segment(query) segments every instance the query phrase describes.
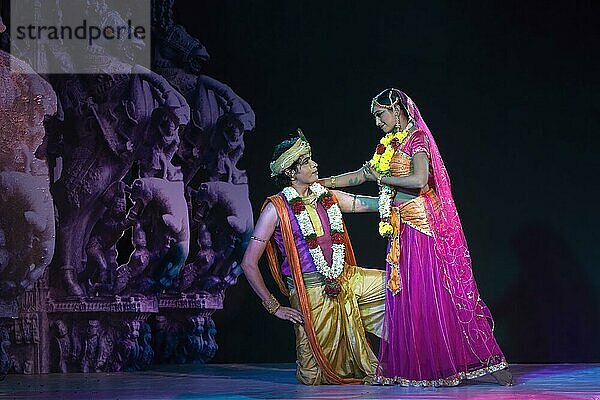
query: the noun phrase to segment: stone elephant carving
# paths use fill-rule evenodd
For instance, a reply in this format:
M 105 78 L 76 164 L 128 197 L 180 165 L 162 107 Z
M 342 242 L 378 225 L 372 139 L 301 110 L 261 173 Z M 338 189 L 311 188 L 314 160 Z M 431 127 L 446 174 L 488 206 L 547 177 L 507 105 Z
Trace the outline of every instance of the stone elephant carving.
M 187 203 L 184 196 L 184 184 L 181 180 L 174 182 L 162 179 L 149 177 L 136 179 L 131 185 L 129 196 L 137 204 L 142 204 L 141 208 L 140 223 L 148 238 L 147 247 L 152 254 L 153 285 L 159 288 L 167 288 L 172 285 L 172 281 L 178 274 L 189 254 L 190 234 L 189 220 Z M 152 231 L 152 235 L 147 234 Z

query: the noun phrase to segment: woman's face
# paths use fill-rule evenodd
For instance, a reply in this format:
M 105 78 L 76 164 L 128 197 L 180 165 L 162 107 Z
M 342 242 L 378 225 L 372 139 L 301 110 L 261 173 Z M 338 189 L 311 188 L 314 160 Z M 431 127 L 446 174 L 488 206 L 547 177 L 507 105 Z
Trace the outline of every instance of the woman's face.
M 407 119 L 403 112 L 400 112 L 399 108 L 389 109 L 381 107 L 375 106 L 374 105 L 372 113 L 375 119 L 375 123 L 384 133 L 388 133 L 393 132 L 396 125 L 396 114 L 398 117 L 398 121 L 401 131 L 405 128 L 408 123 Z
M 293 173 L 297 183 L 310 185 L 318 180 L 318 164 L 311 159 L 311 154 L 300 156 L 297 167 Z

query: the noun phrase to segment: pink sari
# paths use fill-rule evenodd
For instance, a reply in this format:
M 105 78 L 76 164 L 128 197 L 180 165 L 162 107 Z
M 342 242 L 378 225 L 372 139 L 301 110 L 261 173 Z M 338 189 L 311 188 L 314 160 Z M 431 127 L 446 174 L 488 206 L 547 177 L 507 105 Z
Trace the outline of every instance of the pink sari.
M 402 288 L 395 294 L 387 289 L 386 302 L 386 315 L 381 346 L 377 383 L 394 383 L 407 386 L 433 386 L 456 385 L 462 380 L 473 378 L 508 367 L 506 361 L 493 335 L 493 323 L 490 311 L 480 297 L 472 271 L 470 255 L 452 195 L 449 177 L 435 142 L 416 105 L 405 93 L 398 91 L 405 109 L 418 132 L 420 139 L 408 138 L 404 152 L 411 156 L 423 150 L 429 155 L 430 169 L 429 185 L 433 188 L 428 195 L 423 194 L 430 234 L 426 234 L 399 220 L 394 228 L 400 231 L 398 267 Z M 387 268 L 388 280 L 392 266 L 388 263 Z

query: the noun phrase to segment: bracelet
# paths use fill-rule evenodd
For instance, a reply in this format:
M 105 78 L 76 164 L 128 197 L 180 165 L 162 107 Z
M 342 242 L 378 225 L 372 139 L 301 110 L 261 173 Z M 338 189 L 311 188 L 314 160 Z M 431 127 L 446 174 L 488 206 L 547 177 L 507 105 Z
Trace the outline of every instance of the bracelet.
M 380 176 L 377 178 L 377 182 L 378 186 L 382 186 L 382 176 Z
M 353 196 L 352 211 L 353 214 L 355 212 L 355 208 L 357 196 L 355 193 Z
M 254 240 L 265 243 L 268 241 L 266 240 L 255 236 L 251 236 L 250 240 Z
M 262 301 L 262 304 L 265 308 L 270 314 L 275 314 L 275 313 L 280 307 L 281 306 L 277 299 L 275 298 L 273 294 L 270 294 L 269 298 L 266 300 Z
M 336 187 L 336 178 L 337 178 L 336 176 L 332 176 L 330 179 L 330 187 L 331 189 L 335 189 Z

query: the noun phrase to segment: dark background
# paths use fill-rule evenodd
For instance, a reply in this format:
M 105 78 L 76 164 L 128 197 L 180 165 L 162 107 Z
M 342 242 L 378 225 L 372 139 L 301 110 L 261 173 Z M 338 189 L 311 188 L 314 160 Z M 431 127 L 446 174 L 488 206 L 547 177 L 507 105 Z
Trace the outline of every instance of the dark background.
M 600 292 L 598 206 L 599 63 L 597 57 L 600 29 L 595 27 L 600 9 L 597 2 L 485 1 L 452 6 L 448 1 L 407 2 L 403 1 L 216 1 L 177 1 L 178 21 L 201 40 L 213 57 L 205 72 L 225 82 L 250 103 L 257 114 L 256 130 L 247 136 L 243 166 L 248 170 L 256 216 L 265 197 L 275 191 L 269 180 L 268 164 L 274 145 L 297 127 L 302 127 L 311 142 L 322 177 L 357 168 L 371 155 L 380 135 L 369 112 L 370 99 L 383 88 L 394 86 L 406 91 L 418 105 L 436 140 L 453 181 L 453 191 L 473 258 L 473 267 L 481 294 L 495 317 L 497 338 L 510 362 L 559 362 L 600 361 L 599 320 Z M 289 362 L 295 359 L 293 327 L 267 314 L 243 277 L 226 295 L 225 310 L 215 313 L 220 348 L 214 362 Z M 360 265 L 383 268 L 385 244 L 376 231 L 377 215 L 346 217 Z M 375 194 L 375 186 L 366 184 L 356 192 Z M 270 289 L 284 300 L 273 283 Z M 270 275 L 264 261 L 263 274 Z

